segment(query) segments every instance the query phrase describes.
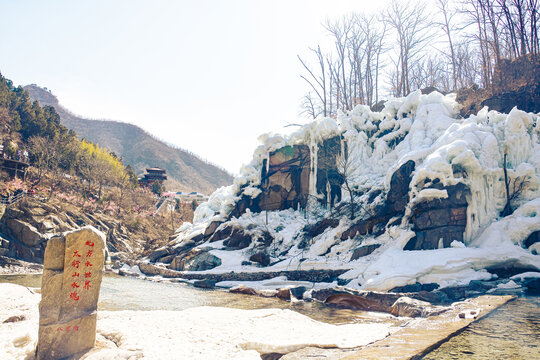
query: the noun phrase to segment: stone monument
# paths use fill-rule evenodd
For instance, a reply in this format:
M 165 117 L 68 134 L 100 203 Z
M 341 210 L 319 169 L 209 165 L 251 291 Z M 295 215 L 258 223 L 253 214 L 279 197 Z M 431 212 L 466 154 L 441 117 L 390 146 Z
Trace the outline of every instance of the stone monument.
M 61 359 L 88 350 L 94 346 L 96 335 L 97 305 L 100 289 L 105 258 L 105 235 L 91 226 L 88 226 L 50 239 L 45 250 L 42 283 L 42 298 L 39 306 L 40 318 L 39 323 L 38 346 L 36 352 L 37 360 L 52 359 Z

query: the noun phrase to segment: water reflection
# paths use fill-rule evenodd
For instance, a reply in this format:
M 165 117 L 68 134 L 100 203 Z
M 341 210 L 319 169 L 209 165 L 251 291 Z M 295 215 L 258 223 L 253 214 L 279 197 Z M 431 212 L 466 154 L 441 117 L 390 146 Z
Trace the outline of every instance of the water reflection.
M 540 359 L 540 298 L 536 297 L 518 298 L 498 309 L 478 322 L 472 324 L 461 334 L 451 339 L 423 358 L 425 360 L 447 360 L 454 359 L 477 360 L 512 359 Z

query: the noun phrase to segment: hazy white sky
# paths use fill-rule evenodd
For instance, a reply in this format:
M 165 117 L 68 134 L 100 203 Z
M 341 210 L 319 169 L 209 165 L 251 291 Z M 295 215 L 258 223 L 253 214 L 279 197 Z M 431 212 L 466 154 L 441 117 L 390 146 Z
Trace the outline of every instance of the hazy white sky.
M 267 132 L 283 132 L 286 123 L 305 122 L 299 115 L 301 98 L 308 88 L 299 77 L 301 67 L 296 56 L 306 54 L 308 47 L 326 41 L 321 23 L 327 18 L 333 19 L 353 11 L 371 12 L 381 8 L 387 1 L 345 0 L 320 1 L 316 0 L 229 1 L 179 0 L 102 0 L 84 1 L 62 0 L 0 0 L 0 72 L 17 85 L 35 83 L 51 90 L 65 107 L 77 114 L 90 118 L 111 119 L 136 124 L 165 141 L 189 150 L 236 174 L 243 163 L 249 162 L 260 134 Z

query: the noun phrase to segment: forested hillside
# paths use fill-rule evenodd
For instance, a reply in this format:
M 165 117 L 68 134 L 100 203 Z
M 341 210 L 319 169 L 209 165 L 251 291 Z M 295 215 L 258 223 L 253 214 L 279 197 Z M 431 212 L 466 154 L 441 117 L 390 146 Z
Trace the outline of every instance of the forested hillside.
M 131 165 L 137 174 L 143 173 L 146 167 L 160 167 L 167 170 L 169 177 L 166 187 L 170 190 L 195 191 L 210 193 L 220 186 L 229 185 L 232 181 L 232 176 L 224 170 L 206 162 L 194 155 L 184 150 L 172 147 L 155 138 L 142 129 L 134 125 L 110 120 L 91 120 L 76 116 L 60 105 L 57 98 L 46 90 L 34 85 L 29 85 L 25 87 L 32 99 L 39 101 L 44 106 L 53 106 L 60 116 L 62 124 L 76 132 L 80 138 L 84 138 L 108 148 L 122 158 L 125 164 Z

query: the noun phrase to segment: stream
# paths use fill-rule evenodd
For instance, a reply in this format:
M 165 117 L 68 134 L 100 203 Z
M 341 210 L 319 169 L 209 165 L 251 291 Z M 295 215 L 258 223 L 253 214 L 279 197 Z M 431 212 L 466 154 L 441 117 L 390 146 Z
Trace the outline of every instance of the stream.
M 293 310 L 319 321 L 336 324 L 363 322 L 392 322 L 393 316 L 386 314 L 332 308 L 315 302 L 288 302 L 277 299 L 228 293 L 224 291 L 199 289 L 183 283 L 150 281 L 114 275 L 104 275 L 98 309 L 111 311 L 126 310 L 181 310 L 201 306 L 214 306 L 247 309 L 280 308 Z M 477 322 L 473 323 L 460 334 L 454 337 L 424 357 L 425 360 L 439 360 L 462 359 L 470 360 L 497 359 L 540 359 L 540 297 L 522 297 L 508 303 Z M 36 288 L 41 287 L 41 275 L 0 275 L 0 282 L 8 282 Z M 397 325 L 400 321 L 394 318 Z

